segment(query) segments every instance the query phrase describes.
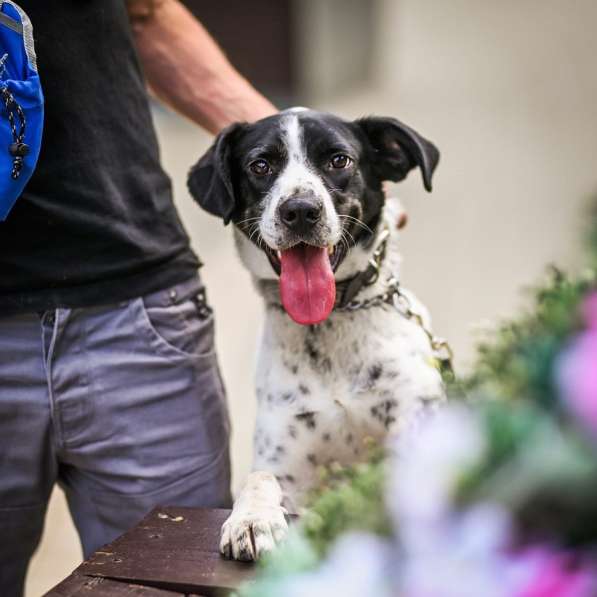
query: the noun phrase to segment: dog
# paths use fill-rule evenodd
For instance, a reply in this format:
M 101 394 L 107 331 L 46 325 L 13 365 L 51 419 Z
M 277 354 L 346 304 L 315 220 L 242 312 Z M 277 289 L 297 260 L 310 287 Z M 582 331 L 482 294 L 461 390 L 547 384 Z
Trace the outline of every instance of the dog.
M 252 561 L 274 548 L 287 534 L 286 512 L 299 512 L 308 490 L 318 483 L 319 467 L 335 461 L 346 465 L 367 457 L 366 438 L 382 443 L 388 434 L 400 433 L 446 396 L 441 376 L 435 364 L 427 315 L 415 297 L 401 290 L 396 280 L 399 258 L 390 204 L 385 208 L 384 181 L 402 181 L 413 168 L 420 168 L 425 189 L 431 191 L 432 177 L 440 156 L 436 147 L 414 130 L 394 118 L 371 117 L 350 121 L 325 113 L 295 107 L 251 124 L 237 123 L 224 130 L 189 173 L 189 191 L 202 208 L 233 225 L 238 252 L 266 303 L 266 316 L 256 376 L 257 413 L 252 471 L 222 529 L 220 551 L 225 557 Z

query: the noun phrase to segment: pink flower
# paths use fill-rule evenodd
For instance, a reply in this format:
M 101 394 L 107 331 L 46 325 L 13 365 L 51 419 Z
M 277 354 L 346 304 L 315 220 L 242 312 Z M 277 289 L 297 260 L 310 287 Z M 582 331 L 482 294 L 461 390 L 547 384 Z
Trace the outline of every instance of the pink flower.
M 570 409 L 593 433 L 597 434 L 597 292 L 592 292 L 583 303 L 582 312 L 587 325 L 587 329 L 575 337 L 572 342 L 559 359 L 556 372 L 557 380 L 563 399 Z
M 533 568 L 534 572 L 528 583 L 516 597 L 594 597 L 596 587 L 594 574 L 587 568 L 575 564 L 574 555 L 570 554 L 554 552 L 544 548 L 535 548 L 526 552 L 521 558 L 524 565 Z

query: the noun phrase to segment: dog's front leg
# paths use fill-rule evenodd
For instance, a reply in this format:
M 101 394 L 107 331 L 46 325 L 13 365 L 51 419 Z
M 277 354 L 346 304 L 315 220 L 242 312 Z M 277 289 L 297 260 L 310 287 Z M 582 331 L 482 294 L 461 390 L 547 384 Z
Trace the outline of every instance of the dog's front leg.
M 288 528 L 285 516 L 286 511 L 282 506 L 282 489 L 273 474 L 263 471 L 254 471 L 249 476 L 247 482 L 234 504 L 233 511 L 222 527 L 220 546 L 220 552 L 226 557 L 238 560 L 250 561 L 259 559 L 263 554 L 269 552 L 286 536 Z

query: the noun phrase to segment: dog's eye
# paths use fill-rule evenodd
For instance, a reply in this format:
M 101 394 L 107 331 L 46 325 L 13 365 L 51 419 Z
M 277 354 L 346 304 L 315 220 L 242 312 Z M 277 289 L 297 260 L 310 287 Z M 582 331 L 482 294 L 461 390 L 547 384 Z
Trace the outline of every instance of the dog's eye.
M 348 156 L 344 154 L 336 154 L 331 158 L 330 162 L 330 166 L 335 169 L 344 169 L 350 166 L 353 160 Z
M 249 166 L 250 171 L 258 176 L 263 176 L 267 175 L 271 172 L 271 168 L 267 161 L 263 159 L 259 159 L 252 162 Z

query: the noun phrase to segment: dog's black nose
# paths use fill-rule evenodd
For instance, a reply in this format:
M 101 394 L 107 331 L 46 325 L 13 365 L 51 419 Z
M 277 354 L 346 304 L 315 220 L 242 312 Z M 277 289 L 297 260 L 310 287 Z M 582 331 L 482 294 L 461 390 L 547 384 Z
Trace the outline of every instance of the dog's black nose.
M 288 228 L 297 233 L 303 233 L 307 232 L 321 219 L 322 209 L 322 203 L 310 199 L 297 197 L 288 199 L 280 205 L 279 209 L 280 217 L 283 222 Z

